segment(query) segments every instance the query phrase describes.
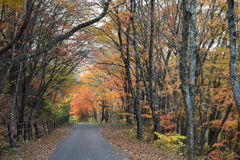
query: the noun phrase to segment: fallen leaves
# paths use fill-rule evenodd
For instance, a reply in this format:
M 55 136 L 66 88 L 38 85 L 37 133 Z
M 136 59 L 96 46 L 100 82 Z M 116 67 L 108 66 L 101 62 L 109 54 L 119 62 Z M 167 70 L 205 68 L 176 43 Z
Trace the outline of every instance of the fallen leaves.
M 124 137 L 119 135 L 123 130 L 129 129 L 133 126 L 125 124 L 101 124 L 101 126 L 102 130 L 101 135 L 107 139 L 108 139 L 109 143 L 113 144 L 116 148 L 123 151 L 127 151 L 129 153 L 125 156 L 130 159 L 143 160 L 184 160 L 184 157 L 181 156 L 175 153 L 165 151 L 150 144 L 149 144 L 139 141 L 131 139 L 125 138 Z
M 47 157 L 54 151 L 55 147 L 59 141 L 63 140 L 68 134 L 71 128 L 72 128 L 72 124 L 66 124 L 68 125 L 64 125 L 58 128 L 46 137 L 34 141 L 23 143 L 22 143 L 21 147 L 17 148 L 12 151 L 10 151 L 5 154 L 1 157 L 0 156 L 0 160 L 46 160 Z
M 131 139 L 127 139 L 126 137 L 118 135 L 124 130 L 129 129 L 133 127 L 132 125 L 122 124 L 101 124 L 102 131 L 101 134 L 105 138 L 118 149 L 123 151 L 127 151 L 126 157 L 130 159 L 141 160 L 184 160 L 184 158 L 180 155 L 162 150 L 152 145 L 139 141 Z M 68 134 L 72 126 L 71 124 L 61 126 L 61 127 L 54 131 L 46 137 L 41 139 L 30 142 L 24 143 L 21 147 L 16 149 L 13 151 L 7 153 L 2 157 L 0 157 L 1 160 L 46 160 L 47 158 L 53 151 L 58 142 L 65 138 Z

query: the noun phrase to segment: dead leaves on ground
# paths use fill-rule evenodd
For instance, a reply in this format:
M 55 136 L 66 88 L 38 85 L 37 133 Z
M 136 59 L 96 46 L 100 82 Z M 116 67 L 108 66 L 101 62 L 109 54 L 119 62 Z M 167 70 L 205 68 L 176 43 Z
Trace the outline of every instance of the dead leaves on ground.
M 46 137 L 36 140 L 30 142 L 22 143 L 21 147 L 14 149 L 14 151 L 9 152 L 5 155 L 1 157 L 0 156 L 0 160 L 46 160 L 46 159 L 54 150 L 58 142 L 65 138 L 68 134 L 72 126 L 72 124 L 66 124 L 68 125 L 64 125 L 54 131 Z
M 123 136 L 119 136 L 120 131 L 127 129 L 129 129 L 130 125 L 122 124 L 101 124 L 102 130 L 101 135 L 106 138 L 107 138 L 110 143 L 114 145 L 118 149 L 123 151 L 127 151 L 129 153 L 125 156 L 130 159 L 143 160 L 183 160 L 184 158 L 177 154 L 165 151 L 162 150 L 149 144 L 145 143 L 135 140 L 124 138 Z M 0 160 L 45 160 L 53 151 L 58 142 L 65 138 L 68 134 L 72 126 L 73 125 L 66 125 L 59 128 L 46 137 L 41 139 L 30 142 L 25 143 L 19 148 L 14 151 L 9 152 L 4 156 L 0 158 Z
M 104 137 L 119 150 L 127 151 L 129 153 L 125 156 L 130 159 L 143 160 L 181 160 L 185 159 L 181 156 L 174 153 L 169 152 L 165 151 L 162 150 L 149 144 L 145 143 L 135 140 L 125 138 L 119 135 L 120 131 L 122 131 L 131 127 L 131 125 L 121 124 L 101 124 L 102 130 L 101 135 Z

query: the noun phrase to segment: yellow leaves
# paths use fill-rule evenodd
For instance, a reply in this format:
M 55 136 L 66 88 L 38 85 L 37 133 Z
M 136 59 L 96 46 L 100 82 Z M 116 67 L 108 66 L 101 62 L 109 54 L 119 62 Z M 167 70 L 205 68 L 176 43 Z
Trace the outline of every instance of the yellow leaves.
M 152 115 L 148 114 L 142 114 L 142 117 L 147 118 L 152 118 Z
M 236 8 L 236 13 L 240 13 L 240 8 Z M 240 3 L 240 2 L 239 1 L 239 3 Z
M 13 9 L 19 9 L 23 7 L 24 0 L 0 0 L 0 3 L 1 5 L 4 4 L 8 6 Z
M 186 136 L 181 136 L 181 135 L 174 132 L 172 133 L 162 134 L 155 132 L 154 134 L 158 136 L 159 139 L 155 142 L 155 145 L 159 146 L 161 148 L 173 151 L 174 152 L 178 152 L 181 147 L 185 145 L 183 144 L 182 140 L 186 139 Z

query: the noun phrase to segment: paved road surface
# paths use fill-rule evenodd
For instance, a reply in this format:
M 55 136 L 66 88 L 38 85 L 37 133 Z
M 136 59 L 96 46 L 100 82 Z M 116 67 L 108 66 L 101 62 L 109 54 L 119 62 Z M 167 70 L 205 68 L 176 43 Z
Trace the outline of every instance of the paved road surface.
M 114 146 L 108 143 L 106 139 L 99 135 L 99 134 L 101 130 L 98 124 L 92 123 L 76 123 L 73 127 L 69 134 L 64 140 L 59 143 L 55 151 L 49 156 L 47 160 L 120 160 L 126 160 L 128 159 L 124 157 L 124 153 L 117 150 L 116 150 Z

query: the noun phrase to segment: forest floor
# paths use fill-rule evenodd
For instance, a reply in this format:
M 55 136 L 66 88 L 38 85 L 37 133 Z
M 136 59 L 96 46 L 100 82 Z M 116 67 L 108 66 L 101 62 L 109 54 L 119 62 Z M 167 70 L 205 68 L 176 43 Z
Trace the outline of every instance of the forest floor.
M 138 141 L 136 138 L 136 130 L 133 125 L 123 124 L 100 124 L 100 125 L 102 129 L 101 135 L 104 137 L 119 150 L 127 151 L 129 153 L 125 156 L 130 159 L 143 160 L 184 160 L 184 157 L 172 152 L 163 150 L 155 146 L 150 142 L 153 137 L 148 139 L 146 139 L 143 141 Z
M 120 150 L 126 151 L 129 153 L 125 156 L 130 159 L 143 160 L 141 159 L 148 160 L 183 160 L 184 158 L 176 153 L 165 151 L 152 145 L 146 142 L 141 142 L 130 136 L 132 134 L 128 131 L 132 131 L 133 125 L 121 124 L 100 124 L 102 130 L 101 135 L 107 139 L 108 139 L 109 143 L 113 144 L 116 148 Z M 56 145 L 67 136 L 72 127 L 72 124 L 68 124 L 58 128 L 46 137 L 42 138 L 42 139 L 24 143 L 18 148 L 14 148 L 0 156 L 0 160 L 46 160 L 49 155 L 54 151 Z
M 54 150 L 57 144 L 66 137 L 71 129 L 73 124 L 66 124 L 58 128 L 47 136 L 43 138 L 36 140 L 24 143 L 21 144 L 21 147 L 15 148 L 13 148 L 8 151 L 7 151 L 0 156 L 0 160 L 46 160 L 46 159 Z

